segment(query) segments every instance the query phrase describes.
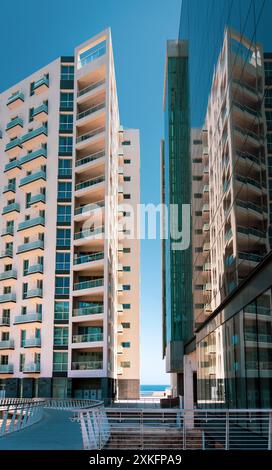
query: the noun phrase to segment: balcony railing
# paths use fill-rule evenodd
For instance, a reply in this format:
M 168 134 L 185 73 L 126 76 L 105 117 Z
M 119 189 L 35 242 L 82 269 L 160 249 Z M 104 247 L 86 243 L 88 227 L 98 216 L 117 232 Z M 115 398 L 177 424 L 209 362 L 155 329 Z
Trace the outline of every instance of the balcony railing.
M 74 259 L 74 265 L 76 265 L 90 262 L 100 260 L 104 258 L 104 252 L 98 252 L 96 253 L 85 255 L 76 256 Z
M 18 99 L 21 99 L 19 100 L 24 101 L 24 94 L 22 92 L 18 91 L 14 93 L 8 98 L 7 102 L 7 106 L 8 105 L 12 103 Z
M 36 289 L 31 289 L 26 292 L 26 297 L 27 299 L 35 297 L 42 297 L 43 295 L 43 290 L 40 288 L 34 288 Z
M 105 102 L 101 102 L 91 107 L 84 111 L 78 113 L 77 116 L 77 120 L 81 119 L 99 110 L 104 108 L 105 106 Z
M 260 206 L 254 203 L 248 201 L 248 202 L 243 201 L 238 199 L 235 200 L 237 206 L 247 209 L 250 209 L 261 214 L 265 213 L 264 212 L 263 208 Z
M 68 363 L 53 363 L 53 372 L 67 372 L 68 368 Z
M 4 170 L 6 172 L 15 168 L 21 169 L 20 163 L 17 159 L 13 160 L 6 164 Z
M 266 232 L 261 230 L 249 227 L 238 226 L 237 229 L 238 232 L 241 233 L 248 235 L 252 235 L 257 237 L 260 238 L 265 238 L 266 236 Z
M 8 226 L 4 228 L 2 232 L 2 236 L 4 236 L 8 235 L 13 236 L 14 234 L 14 227 L 12 226 Z
M 10 192 L 8 191 L 15 192 L 16 192 L 16 185 L 13 183 L 9 183 L 8 185 L 4 186 L 3 193 Z
M 264 139 L 264 136 L 262 134 L 258 134 L 246 128 L 243 128 L 239 126 L 234 126 L 234 129 L 238 132 L 242 134 L 247 137 L 248 136 L 258 141 Z
M 38 263 L 28 267 L 26 274 L 43 273 L 43 265 Z
M 1 273 L 0 274 L 0 280 L 13 279 L 11 278 L 16 279 L 17 279 L 17 271 L 12 269 L 11 270 L 5 271 Z
M 44 241 L 40 240 L 36 240 L 36 241 L 25 243 L 19 246 L 17 252 L 20 253 L 36 249 L 44 249 Z
M 0 303 L 11 302 L 16 302 L 16 294 L 14 293 L 8 293 L 0 295 Z
M 104 285 L 104 279 L 102 278 L 98 279 L 79 282 L 74 284 L 74 290 L 90 289 L 93 288 L 99 287 Z
M 10 374 L 13 373 L 13 364 L 0 364 L 0 373 L 6 374 Z
M 3 207 L 3 214 L 6 214 L 10 212 L 15 211 L 19 212 L 20 211 L 20 207 L 18 203 L 14 202 L 15 203 L 8 204 L 7 206 Z
M 266 334 L 260 334 L 253 332 L 245 332 L 244 335 L 245 340 L 248 341 L 259 342 L 272 343 L 272 335 Z
M 96 305 L 96 304 L 91 306 L 75 309 L 73 309 L 73 311 L 72 315 L 75 316 L 79 316 L 92 315 L 99 314 L 103 313 L 104 309 L 103 303 L 102 305 Z
M 79 183 L 75 185 L 75 189 L 76 191 L 79 190 L 92 186 L 101 182 L 105 181 L 105 176 L 103 175 L 99 175 L 101 176 L 98 176 L 89 180 Z
M 261 260 L 262 262 L 263 256 L 261 255 L 248 252 L 238 252 L 238 256 L 240 259 L 254 262 L 259 263 Z
M 21 149 L 21 139 L 17 138 L 14 139 L 10 141 L 10 142 L 6 144 L 5 150 L 8 151 L 15 147 L 19 146 Z
M 105 83 L 105 79 L 101 79 L 103 80 L 100 80 L 91 84 L 84 88 L 78 91 L 77 96 L 79 97 L 91 91 L 99 86 L 104 84 Z
M 8 316 L 1 316 L 0 319 L 0 326 L 9 326 L 10 324 L 10 317 Z
M 258 93 L 262 93 L 262 90 L 260 88 L 256 88 L 245 83 L 237 79 L 233 79 L 233 82 L 243 88 L 255 94 Z
M 40 193 L 30 197 L 29 203 L 30 205 L 35 204 L 39 202 L 41 202 L 45 203 L 45 194 Z
M 35 159 L 42 156 L 42 157 L 46 158 L 47 156 L 47 150 L 44 148 L 40 148 L 40 149 L 30 152 L 20 159 L 20 164 L 22 165 Z
M 4 340 L 0 341 L 0 349 L 14 349 L 14 340 L 10 339 L 6 340 Z
M 49 80 L 47 76 L 43 76 L 43 77 L 39 79 L 33 83 L 33 90 L 35 90 L 41 86 L 44 85 L 48 87 L 49 85 Z
M 13 257 L 13 250 L 10 248 L 6 248 L 8 249 L 3 250 L 0 255 L 0 258 L 9 257 Z
M 36 313 L 29 313 L 22 315 L 15 316 L 15 320 L 14 321 L 15 324 L 21 324 L 35 322 L 41 322 L 42 320 L 42 313 L 38 313 L 34 312 Z
M 89 229 L 83 230 L 74 234 L 74 238 L 75 240 L 88 238 L 93 236 L 100 235 L 104 233 L 104 228 L 103 226 L 92 229 Z
M 75 343 L 92 342 L 103 341 L 103 333 L 92 333 L 88 334 L 72 335 L 72 342 Z
M 234 105 L 242 111 L 248 112 L 250 114 L 255 117 L 261 117 L 261 115 L 260 111 L 254 109 L 248 106 L 242 104 L 236 101 L 233 101 L 233 105 Z
M 40 373 L 40 363 L 31 363 L 29 364 L 25 364 L 23 368 L 23 372 L 26 373 Z
M 67 346 L 68 344 L 68 337 L 66 336 L 62 336 L 64 337 L 55 337 L 54 340 L 54 346 Z
M 76 167 L 86 164 L 95 160 L 99 158 L 101 158 L 105 156 L 105 151 L 103 150 L 104 151 L 100 151 L 87 156 L 83 157 L 76 161 Z
M 76 143 L 79 143 L 84 141 L 92 137 L 105 131 L 105 127 L 99 127 L 101 128 L 97 128 L 92 131 L 86 133 L 82 135 L 77 137 L 76 139 Z
M 72 370 L 98 370 L 103 369 L 103 361 L 88 361 L 82 362 L 84 361 L 79 361 L 77 362 L 72 362 Z
M 237 181 L 238 181 L 244 184 L 249 184 L 254 186 L 259 189 L 263 188 L 262 187 L 261 183 L 252 178 L 247 176 L 247 177 L 237 174 L 236 177 Z
M 32 174 L 28 175 L 20 180 L 20 186 L 23 186 L 30 183 L 40 179 L 46 180 L 46 173 L 42 170 L 39 171 L 35 173 L 30 173 Z
M 21 137 L 21 143 L 23 143 L 27 141 L 40 135 L 41 134 L 43 134 L 47 136 L 47 128 L 46 126 L 42 126 L 37 129 L 35 129 L 25 134 Z
M 41 338 L 32 337 L 32 338 L 25 339 L 22 344 L 24 348 L 25 347 L 40 347 L 41 345 Z
M 43 112 L 47 114 L 48 114 L 48 107 L 44 102 L 43 104 L 39 106 L 36 108 L 34 108 L 33 112 L 32 117 L 34 117 Z
M 6 129 L 6 130 L 10 130 L 11 129 L 17 125 L 18 125 L 22 127 L 23 127 L 23 120 L 24 119 L 17 117 L 13 119 L 7 124 Z
M 105 202 L 104 200 L 100 200 L 77 208 L 75 208 L 74 215 L 78 215 L 82 214 L 87 213 L 93 210 L 97 210 L 100 206 L 101 208 L 105 206 Z
M 45 218 L 40 216 L 35 218 L 26 220 L 18 224 L 18 231 L 20 231 L 29 228 L 39 225 L 45 226 Z

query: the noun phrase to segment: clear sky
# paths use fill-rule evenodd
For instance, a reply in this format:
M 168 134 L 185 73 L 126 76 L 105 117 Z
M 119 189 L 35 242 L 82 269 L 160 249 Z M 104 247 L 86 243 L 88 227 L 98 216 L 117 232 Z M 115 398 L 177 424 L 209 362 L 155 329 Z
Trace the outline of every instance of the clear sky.
M 41 2 L 34 0 L 2 0 L 1 5 L 1 64 L 0 91 L 4 90 L 61 55 L 71 55 L 76 46 L 107 27 L 112 27 L 112 32 L 121 121 L 124 126 L 139 128 L 141 133 L 141 198 L 143 203 L 160 203 L 160 141 L 163 131 L 162 101 L 166 39 L 177 38 L 178 32 L 181 0 L 48 0 Z M 164 372 L 164 364 L 162 360 L 161 335 L 161 263 L 160 240 L 142 241 L 141 254 L 141 346 L 142 384 L 169 384 L 169 378 Z

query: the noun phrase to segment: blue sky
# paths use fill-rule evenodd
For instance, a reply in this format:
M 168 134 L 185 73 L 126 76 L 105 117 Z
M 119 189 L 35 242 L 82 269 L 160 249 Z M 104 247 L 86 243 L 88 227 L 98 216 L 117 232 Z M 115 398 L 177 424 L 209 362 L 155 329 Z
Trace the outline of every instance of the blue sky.
M 181 0 L 81 0 L 77 2 L 73 0 L 47 0 L 45 4 L 33 0 L 17 1 L 1 1 L 1 60 L 2 70 L 9 73 L 1 73 L 0 86 L 1 91 L 12 85 L 59 56 L 72 54 L 74 47 L 104 29 L 110 26 L 112 31 L 121 121 L 125 127 L 141 128 L 141 197 L 143 203 L 153 202 L 160 203 L 160 141 L 163 131 L 162 98 L 166 39 L 177 37 L 178 31 Z M 161 358 L 161 259 L 159 240 L 142 241 L 141 254 L 141 347 L 142 383 L 169 383 L 169 378 L 164 372 L 164 364 Z

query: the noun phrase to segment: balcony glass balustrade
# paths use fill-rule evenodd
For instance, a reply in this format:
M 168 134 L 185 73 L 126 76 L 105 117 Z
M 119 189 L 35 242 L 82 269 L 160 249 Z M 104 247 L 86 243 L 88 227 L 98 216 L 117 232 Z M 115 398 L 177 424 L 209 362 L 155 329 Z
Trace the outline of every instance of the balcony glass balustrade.
M 47 150 L 44 148 L 40 148 L 40 149 L 30 152 L 20 159 L 20 164 L 23 165 L 23 164 L 31 161 L 42 156 L 42 157 L 46 158 L 47 156 Z
M 7 102 L 7 106 L 8 105 L 19 99 L 19 100 L 24 101 L 24 94 L 22 92 L 18 91 L 14 93 L 8 98 Z
M 81 166 L 98 159 L 99 158 L 103 158 L 105 155 L 105 151 L 103 150 L 98 152 L 97 152 L 81 158 L 76 161 L 76 167 Z
M 23 127 L 23 119 L 21 118 L 17 117 L 13 119 L 7 124 L 6 129 L 7 131 L 18 125 L 22 127 Z
M 90 289 L 100 287 L 104 285 L 104 279 L 102 278 L 98 279 L 96 279 L 85 281 L 78 282 L 74 284 L 74 290 Z
M 0 341 L 0 349 L 14 349 L 14 340 L 10 339 L 6 340 L 4 340 Z
M 41 240 L 36 240 L 36 241 L 25 243 L 21 245 L 18 246 L 18 248 L 17 252 L 20 253 L 36 249 L 44 249 L 44 242 Z
M 104 108 L 105 108 L 105 102 L 105 101 L 92 106 L 86 110 L 78 113 L 77 116 L 77 120 L 81 119 Z
M 38 264 L 35 264 L 31 266 L 29 266 L 26 273 L 27 275 L 37 273 L 43 273 L 43 266 L 44 265 L 36 263 Z
M 103 369 L 103 361 L 78 361 L 74 362 L 73 360 L 72 365 L 72 370 L 99 370 Z
M 78 215 L 86 213 L 88 213 L 91 211 L 96 210 L 105 206 L 105 202 L 104 200 L 100 200 L 93 203 L 88 204 L 77 208 L 75 208 L 74 215 Z
M 18 203 L 14 202 L 15 203 L 8 204 L 7 206 L 3 207 L 3 212 L 1 213 L 6 214 L 14 211 L 19 212 L 20 212 L 20 207 Z
M 102 127 L 95 129 L 92 131 L 86 133 L 77 137 L 76 139 L 76 143 L 78 143 L 82 142 L 99 134 L 105 131 L 105 127 Z
M 104 252 L 99 252 L 95 253 L 86 255 L 80 255 L 75 257 L 74 260 L 74 265 L 77 265 L 86 263 L 103 259 L 104 257 Z
M 35 297 L 40 297 L 40 299 L 43 295 L 43 290 L 40 288 L 33 288 L 35 289 L 31 289 L 26 292 L 26 297 L 27 299 Z
M 39 171 L 34 173 L 32 173 L 30 174 L 20 180 L 20 186 L 24 186 L 25 185 L 33 182 L 40 179 L 46 180 L 46 173 L 42 170 Z
M 18 231 L 20 231 L 29 228 L 39 225 L 45 226 L 45 218 L 40 216 L 38 217 L 26 220 L 18 224 Z
M 41 134 L 43 134 L 47 136 L 47 128 L 46 126 L 42 126 L 37 129 L 35 129 L 25 134 L 21 137 L 21 143 L 23 143 L 27 141 L 40 135 Z
M 89 229 L 83 230 L 74 234 L 74 239 L 77 240 L 91 237 L 95 236 L 99 236 L 103 234 L 104 232 L 104 228 L 103 226 L 92 229 Z
M 103 80 L 100 80 L 91 84 L 84 88 L 78 91 L 77 96 L 79 97 L 85 94 L 102 85 L 105 84 L 105 79 L 101 79 Z
M 25 364 L 23 368 L 23 372 L 26 373 L 40 373 L 40 363 L 31 363 L 29 364 Z
M 103 313 L 104 309 L 104 308 L 103 304 L 95 304 L 93 305 L 89 305 L 88 307 L 84 307 L 75 309 L 73 309 L 72 315 L 75 316 L 79 316 L 92 315 L 99 314 Z
M 17 279 L 17 271 L 13 269 L 5 271 L 1 273 L 0 274 L 0 282 L 1 280 L 12 279 Z
M 250 261 L 258 263 L 263 260 L 263 256 L 259 254 L 256 254 L 248 252 L 238 252 L 238 255 L 239 259 Z
M 96 184 L 98 184 L 105 181 L 105 176 L 103 175 L 99 175 L 101 176 L 98 176 L 89 180 L 79 183 L 75 185 L 75 189 L 76 191 L 87 188 Z
M 0 373 L 6 374 L 10 374 L 13 373 L 13 364 L 0 364 Z
M 43 104 L 33 109 L 32 117 L 34 117 L 41 113 L 44 113 L 48 114 L 48 107 L 44 102 Z
M 88 334 L 84 334 L 74 335 L 72 337 L 72 342 L 75 343 L 95 342 L 99 341 L 103 341 L 103 333 L 92 333 Z
M 35 337 L 31 337 L 33 338 L 28 338 L 23 341 L 22 346 L 26 348 L 31 347 L 40 347 L 41 345 L 41 338 Z
M 15 168 L 21 169 L 20 163 L 17 159 L 13 160 L 5 165 L 4 171 L 6 172 Z
M 42 322 L 42 313 L 38 313 L 37 312 L 33 313 L 27 313 L 23 315 L 21 315 L 15 316 L 14 323 L 17 324 L 21 324 L 35 322 Z
M 37 194 L 33 196 L 32 195 L 29 201 L 30 206 L 31 205 L 35 204 L 39 202 L 41 202 L 45 203 L 46 197 L 45 199 L 45 194 L 40 193 L 38 194 Z
M 6 144 L 5 150 L 8 151 L 12 149 L 17 146 L 21 148 L 21 140 L 20 138 L 16 138 L 12 140 Z
M 8 191 L 12 192 L 16 192 L 16 187 L 15 183 L 9 183 L 8 185 L 4 186 L 3 193 L 10 192 Z
M 49 85 L 49 80 L 47 76 L 44 76 L 34 82 L 33 85 L 33 90 L 35 90 L 39 88 L 39 87 L 44 85 L 48 87 Z

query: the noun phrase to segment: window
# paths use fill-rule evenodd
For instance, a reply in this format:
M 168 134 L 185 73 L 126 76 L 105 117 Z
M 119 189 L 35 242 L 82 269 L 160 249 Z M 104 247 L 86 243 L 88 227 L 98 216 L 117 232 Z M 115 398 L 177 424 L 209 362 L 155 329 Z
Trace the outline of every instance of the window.
M 29 264 L 29 260 L 24 260 L 23 263 L 23 274 L 24 276 L 28 274 Z
M 67 154 L 72 155 L 73 147 L 73 138 L 70 136 L 60 136 L 59 139 L 59 154 Z
M 201 199 L 202 198 L 202 194 L 198 193 L 195 193 L 194 196 L 195 199 Z
M 71 236 L 71 230 L 69 229 L 57 229 L 57 235 L 56 233 L 57 243 L 57 247 L 62 247 L 69 248 L 70 246 L 71 240 L 70 242 Z M 65 206 L 58 206 L 61 207 L 67 207 Z
M 57 224 L 69 223 L 70 225 L 71 221 L 71 206 L 69 205 L 58 205 L 57 208 Z
M 22 297 L 24 300 L 27 296 L 28 287 L 28 283 L 23 283 L 22 288 Z
M 68 327 L 55 327 L 54 330 L 54 346 L 64 346 L 68 345 Z
M 58 175 L 59 179 L 61 177 L 68 178 L 72 176 L 72 160 L 70 159 L 59 159 L 58 170 Z
M 131 177 L 129 176 L 124 176 L 124 181 L 126 182 L 130 182 L 131 181 Z
M 123 253 L 130 253 L 131 252 L 131 248 L 127 247 L 124 247 L 123 249 Z
M 124 329 L 129 329 L 130 327 L 130 323 L 128 322 L 123 322 L 121 323 Z
M 131 160 L 129 159 L 124 159 L 124 164 L 130 164 L 131 162 Z
M 123 305 L 123 309 L 130 309 L 131 308 L 131 304 L 126 303 L 124 304 Z
M 121 344 L 123 348 L 130 348 L 131 343 L 129 342 L 122 342 Z
M 77 68 L 79 69 L 90 62 L 98 58 L 106 53 L 106 40 L 104 40 L 94 46 L 91 47 L 78 55 L 78 63 Z
M 23 347 L 25 346 L 26 334 L 26 330 L 21 330 L 20 343 L 22 348 Z
M 74 66 L 72 65 L 61 65 L 61 80 L 74 80 Z
M 54 352 L 53 355 L 53 371 L 56 372 L 67 372 L 68 368 L 68 353 L 66 352 Z M 58 338 L 57 336 L 56 339 Z
M 60 95 L 60 108 L 64 110 L 69 109 L 69 110 L 73 110 L 73 93 L 65 92 L 61 92 Z
M 56 272 L 60 271 L 61 272 L 66 271 L 70 271 L 70 253 L 64 252 L 57 252 L 56 255 Z
M 20 372 L 23 372 L 25 364 L 25 354 L 20 354 L 20 362 L 19 366 Z
M 125 361 L 121 362 L 121 367 L 126 368 L 130 368 L 130 361 Z
M 58 199 L 65 200 L 71 200 L 72 188 L 72 183 L 70 182 L 58 182 Z
M 193 181 L 202 181 L 203 177 L 202 176 L 194 175 L 193 177 Z
M 195 216 L 202 216 L 202 211 L 195 211 Z
M 131 195 L 129 194 L 124 194 L 124 199 L 130 199 L 131 197 Z
M 123 266 L 123 271 L 128 272 L 132 271 L 131 270 L 131 267 L 129 266 Z
M 69 295 L 69 291 L 70 279 L 67 275 L 67 277 L 56 277 L 55 280 L 55 295 L 65 295 L 65 296 Z
M 65 132 L 69 131 L 72 132 L 73 128 L 73 115 L 71 114 L 60 114 L 60 119 L 59 128 L 60 132 L 64 131 Z
M 198 253 L 202 253 L 203 252 L 203 248 L 201 247 L 195 247 L 195 252 Z
M 195 164 L 202 163 L 202 159 L 198 158 L 195 158 L 195 160 L 194 158 L 192 162 Z
M 62 302 L 55 302 L 54 315 L 55 320 L 68 320 L 69 318 L 69 302 L 65 301 L 60 301 Z
M 123 285 L 123 290 L 130 290 L 131 286 L 129 285 Z
M 196 235 L 201 235 L 203 233 L 202 229 L 196 229 L 195 232 Z
M 131 145 L 131 141 L 127 140 L 126 140 L 122 142 L 122 145 L 125 146 Z

